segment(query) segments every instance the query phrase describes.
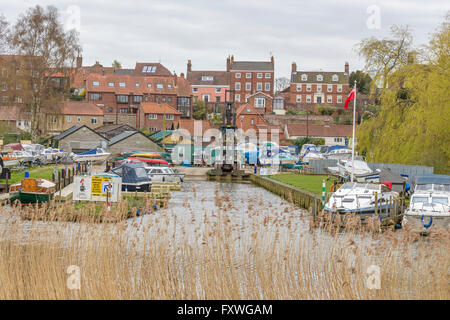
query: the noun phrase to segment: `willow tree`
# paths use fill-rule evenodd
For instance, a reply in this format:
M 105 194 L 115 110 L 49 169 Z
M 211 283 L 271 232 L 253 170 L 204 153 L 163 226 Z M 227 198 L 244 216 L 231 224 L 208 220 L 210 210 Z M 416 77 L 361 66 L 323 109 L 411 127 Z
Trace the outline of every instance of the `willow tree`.
M 450 20 L 448 15 L 446 20 L 433 36 L 423 53 L 422 61 L 428 60 L 427 63 L 418 64 L 411 61 L 387 77 L 389 84 L 389 89 L 384 91 L 381 96 L 381 110 L 377 116 L 363 123 L 358 130 L 358 150 L 371 161 L 433 166 L 436 173 L 450 173 L 450 46 Z
M 78 33 L 74 30 L 65 31 L 62 24 L 56 7 L 49 5 L 46 9 L 36 5 L 19 16 L 15 24 L 11 26 L 8 38 L 8 45 L 12 53 L 16 55 L 15 66 L 17 70 L 16 75 L 23 83 L 23 101 L 31 113 L 31 135 L 34 143 L 40 131 L 40 115 L 44 106 L 53 110 L 62 104 L 65 93 L 55 89 L 55 84 L 52 75 L 58 74 L 60 78 L 67 78 L 75 63 L 76 57 L 82 52 L 78 40 Z
M 395 25 L 391 27 L 391 38 L 383 39 L 378 39 L 374 37 L 363 39 L 357 46 L 359 50 L 359 56 L 365 59 L 366 63 L 364 68 L 372 77 L 374 81 L 372 81 L 372 88 L 374 88 L 376 84 L 381 83 L 381 88 L 386 89 L 388 86 L 388 78 L 391 74 L 402 66 L 406 64 L 408 60 L 408 56 L 411 51 L 412 45 L 412 36 L 408 26 L 397 26 Z

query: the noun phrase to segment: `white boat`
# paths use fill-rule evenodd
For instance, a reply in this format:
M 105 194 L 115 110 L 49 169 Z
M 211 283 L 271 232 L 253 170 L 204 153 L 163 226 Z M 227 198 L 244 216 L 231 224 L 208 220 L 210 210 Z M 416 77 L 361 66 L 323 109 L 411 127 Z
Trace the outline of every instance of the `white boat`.
M 73 157 L 73 161 L 76 162 L 82 162 L 86 161 L 97 162 L 102 162 L 106 161 L 111 154 L 111 153 L 106 152 L 101 148 L 96 148 L 89 151 L 81 153 L 75 154 Z
M 324 210 L 325 214 L 340 215 L 341 217 L 341 222 L 345 223 L 345 214 L 354 214 L 360 217 L 362 223 L 365 223 L 366 218 L 371 217 L 375 217 L 382 222 L 390 218 L 393 218 L 393 212 L 394 206 L 392 200 L 399 197 L 398 193 L 390 190 L 388 186 L 381 184 L 362 183 L 352 182 L 354 183 L 348 182 L 343 185 L 335 192 L 332 195 L 325 205 Z M 377 200 L 377 206 L 375 206 L 375 200 Z
M 304 144 L 301 149 L 299 154 L 301 159 L 302 157 L 303 159 L 303 156 L 307 153 L 308 149 L 308 148 L 313 147 L 317 147 L 313 144 Z
M 149 177 L 150 177 L 151 181 L 166 182 L 183 182 L 184 178 L 184 174 L 177 173 L 172 170 L 172 168 L 168 167 L 145 167 L 146 170 Z
M 26 151 L 18 150 L 14 150 L 13 153 L 13 157 L 17 158 L 19 162 L 19 164 L 27 165 L 31 165 L 34 162 L 35 158 L 33 155 Z
M 402 221 L 402 227 L 416 232 L 427 233 L 439 227 L 449 230 L 450 224 L 450 176 L 446 175 L 420 175 L 416 177 L 416 186 L 410 201 L 410 205 L 405 212 Z
M 379 175 L 379 171 L 373 171 L 362 158 L 363 157 L 359 157 L 353 161 L 351 160 L 346 160 L 342 159 L 337 161 L 337 166 L 333 167 L 328 167 L 327 169 L 331 174 L 339 176 L 347 180 L 351 180 L 352 170 L 354 175 L 354 180 L 361 182 L 374 182 L 378 181 Z M 354 164 L 354 170 L 352 169 Z
M 302 158 L 302 162 L 308 164 L 310 160 L 313 160 L 324 159 L 324 157 L 319 148 L 315 146 L 309 146 L 306 150 L 306 152 Z
M 348 149 L 344 148 L 346 149 L 335 149 L 328 152 L 323 156 L 328 159 L 334 159 L 338 160 L 342 159 L 347 160 L 351 160 L 352 154 L 352 150 Z

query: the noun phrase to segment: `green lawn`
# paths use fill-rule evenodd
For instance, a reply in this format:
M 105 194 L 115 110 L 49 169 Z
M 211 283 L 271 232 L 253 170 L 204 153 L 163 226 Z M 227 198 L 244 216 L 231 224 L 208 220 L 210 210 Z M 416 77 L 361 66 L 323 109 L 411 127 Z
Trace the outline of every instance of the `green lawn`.
M 53 166 L 47 166 L 43 167 L 40 167 L 27 170 L 30 172 L 30 177 L 33 178 L 41 178 L 49 180 L 52 180 L 52 174 L 54 170 Z M 24 179 L 25 173 L 26 170 L 14 170 L 12 171 L 11 172 L 11 179 L 7 182 L 10 184 L 18 183 L 19 182 L 23 179 Z M 1 183 L 6 183 L 6 182 L 3 178 L 0 182 Z
M 291 185 L 300 189 L 306 190 L 321 196 L 322 194 L 322 183 L 325 178 L 326 185 L 326 192 L 328 193 L 331 187 L 332 181 L 327 181 L 327 176 L 317 175 L 306 175 L 286 173 L 279 174 L 270 176 L 271 179 L 285 183 Z

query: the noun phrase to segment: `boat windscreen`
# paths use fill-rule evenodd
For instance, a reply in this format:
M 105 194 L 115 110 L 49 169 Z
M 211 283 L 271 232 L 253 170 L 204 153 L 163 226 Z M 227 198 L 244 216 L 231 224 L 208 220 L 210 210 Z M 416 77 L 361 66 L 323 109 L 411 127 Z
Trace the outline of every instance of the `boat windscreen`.
M 135 167 L 135 171 L 136 175 L 138 178 L 147 177 L 147 173 L 145 169 L 146 168 L 140 167 L 136 168 Z
M 449 202 L 447 197 L 432 197 L 432 203 L 448 204 Z
M 411 200 L 412 203 L 420 203 L 422 202 L 427 203 L 428 201 L 428 197 L 425 197 L 413 196 Z

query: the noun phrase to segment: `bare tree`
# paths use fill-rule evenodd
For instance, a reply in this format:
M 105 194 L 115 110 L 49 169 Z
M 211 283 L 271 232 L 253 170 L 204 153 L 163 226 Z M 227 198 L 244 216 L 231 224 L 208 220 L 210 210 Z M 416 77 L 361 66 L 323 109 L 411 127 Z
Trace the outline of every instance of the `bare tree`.
M 285 89 L 290 86 L 290 80 L 286 77 L 280 77 L 275 79 L 275 92 L 280 92 L 284 90 Z
M 23 102 L 30 108 L 31 116 L 31 135 L 34 143 L 40 131 L 39 124 L 39 118 L 43 108 L 57 108 L 61 106 L 64 98 L 64 92 L 55 87 L 53 75 L 57 74 L 62 78 L 67 78 L 75 63 L 76 58 L 81 51 L 78 38 L 78 33 L 74 30 L 65 32 L 59 20 L 59 14 L 56 7 L 50 5 L 45 9 L 37 5 L 20 15 L 16 23 L 12 26 L 8 40 L 9 47 L 17 57 L 15 62 L 17 70 L 16 74 L 23 82 Z
M 8 36 L 9 26 L 7 21 L 3 14 L 0 14 L 0 53 L 4 53 L 6 50 L 7 46 L 6 44 Z
M 381 81 L 383 90 L 387 88 L 387 77 L 401 66 L 407 63 L 409 54 L 412 46 L 412 36 L 408 26 L 397 26 L 393 25 L 391 28 L 391 33 L 392 39 L 385 39 L 379 40 L 374 37 L 363 39 L 358 45 L 360 58 L 361 57 L 365 58 L 366 62 L 365 69 L 374 79 L 373 84 L 377 82 Z

